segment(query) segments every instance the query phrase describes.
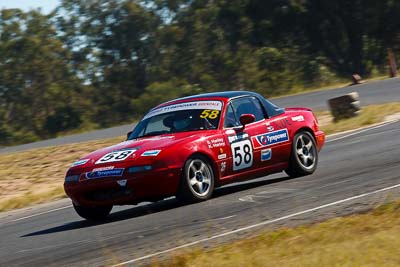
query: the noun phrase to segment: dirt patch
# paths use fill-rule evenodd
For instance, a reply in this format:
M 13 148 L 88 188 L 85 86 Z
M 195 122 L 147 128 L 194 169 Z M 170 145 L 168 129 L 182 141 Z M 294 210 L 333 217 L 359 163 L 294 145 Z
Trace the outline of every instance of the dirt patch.
M 400 120 L 400 112 L 396 113 L 391 115 L 389 115 L 385 117 L 385 121 L 387 121 Z

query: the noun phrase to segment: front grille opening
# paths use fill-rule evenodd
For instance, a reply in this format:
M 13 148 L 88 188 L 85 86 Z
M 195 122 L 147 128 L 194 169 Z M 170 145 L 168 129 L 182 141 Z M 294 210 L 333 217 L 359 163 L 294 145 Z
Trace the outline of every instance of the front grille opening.
M 114 188 L 99 190 L 87 193 L 85 196 L 88 200 L 99 201 L 113 200 L 116 199 L 131 195 L 133 193 L 132 189 L 131 189 L 127 187 L 122 187 L 118 188 Z

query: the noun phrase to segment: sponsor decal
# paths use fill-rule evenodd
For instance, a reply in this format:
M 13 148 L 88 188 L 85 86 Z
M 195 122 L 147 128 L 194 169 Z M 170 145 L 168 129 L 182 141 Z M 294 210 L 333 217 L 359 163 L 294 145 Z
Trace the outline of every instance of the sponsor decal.
M 269 131 L 273 131 L 274 129 L 275 128 L 268 123 L 266 126 L 267 126 L 267 130 Z
M 114 166 L 106 166 L 108 167 L 94 168 L 92 171 L 92 172 L 101 171 L 114 169 Z
M 249 137 L 248 133 L 244 132 L 242 132 L 232 136 L 228 136 L 229 143 L 232 143 L 246 139 Z
M 226 159 L 227 155 L 225 153 L 223 154 L 218 155 L 218 160 Z
M 222 162 L 221 165 L 221 170 L 220 168 L 221 172 L 225 172 L 226 168 L 226 162 Z
M 232 167 L 233 171 L 235 171 L 250 167 L 252 166 L 253 160 L 253 148 L 249 136 L 248 132 L 241 132 L 228 137 L 231 148 L 233 158 L 232 159 Z
M 222 102 L 220 101 L 197 101 L 195 102 L 188 102 L 170 105 L 157 108 L 152 110 L 144 116 L 143 120 L 147 119 L 154 116 L 166 113 L 175 111 L 188 110 L 201 109 L 206 110 L 216 110 L 221 111 L 222 109 Z
M 143 152 L 141 156 L 156 156 L 162 151 L 160 150 L 150 150 Z
M 231 129 L 229 129 L 225 131 L 225 134 L 230 135 L 231 134 L 235 134 L 235 130 Z
M 218 139 L 207 140 L 208 147 L 211 149 L 213 148 L 217 148 L 224 147 L 226 145 L 224 139 L 222 138 L 216 138 Z
M 264 147 L 288 141 L 289 137 L 287 129 L 283 129 L 281 130 L 280 130 L 263 134 L 253 137 L 252 138 L 253 144 L 255 148 Z
M 292 121 L 296 121 L 300 122 L 304 121 L 304 119 L 303 115 L 300 115 L 292 117 Z
M 98 178 L 116 176 L 122 176 L 124 169 L 122 168 L 119 168 L 115 169 L 105 170 L 90 172 L 86 173 L 85 175 L 87 179 L 91 179 Z
M 118 185 L 120 185 L 122 187 L 126 186 L 127 182 L 127 180 L 125 179 L 123 180 L 119 180 L 117 181 Z
M 132 154 L 137 151 L 137 148 L 132 148 L 134 149 L 122 149 L 117 151 L 113 151 L 105 155 L 98 160 L 97 160 L 95 164 L 100 164 L 105 163 L 122 161 L 129 157 Z
M 219 116 L 220 111 L 218 110 L 212 110 L 206 109 L 200 114 L 200 118 L 205 119 L 210 119 L 212 120 L 218 118 Z M 212 124 L 209 125 L 212 127 Z M 205 121 L 208 122 L 208 120 Z
M 83 159 L 78 161 L 77 161 L 72 164 L 72 167 L 74 167 L 86 164 L 90 159 Z
M 272 150 L 270 149 L 265 149 L 267 150 L 262 150 L 261 153 L 261 161 L 266 161 L 271 159 L 272 155 Z

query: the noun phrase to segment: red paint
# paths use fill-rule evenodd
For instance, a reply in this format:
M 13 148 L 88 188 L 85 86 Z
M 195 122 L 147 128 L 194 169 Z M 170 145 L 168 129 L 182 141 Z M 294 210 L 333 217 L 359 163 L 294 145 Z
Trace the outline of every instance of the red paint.
M 291 142 L 294 136 L 300 129 L 306 129 L 314 134 L 319 152 L 325 141 L 325 134 L 318 129 L 317 121 L 310 109 L 304 108 L 287 108 L 283 113 L 272 118 L 254 122 L 254 115 L 245 114 L 241 122 L 246 124 L 243 129 L 229 130 L 223 128 L 223 122 L 225 115 L 225 109 L 230 99 L 222 97 L 214 96 L 215 97 L 172 101 L 159 106 L 199 100 L 218 100 L 223 102 L 220 121 L 218 129 L 164 134 L 158 136 L 146 137 L 124 142 L 92 152 L 81 159 L 90 159 L 86 164 L 69 168 L 66 176 L 79 175 L 79 181 L 63 184 L 67 195 L 76 203 L 82 205 L 111 205 L 134 204 L 142 201 L 157 200 L 176 194 L 182 174 L 182 170 L 186 160 L 195 153 L 199 153 L 209 158 L 214 170 L 216 179 L 216 185 L 222 185 L 236 181 L 250 179 L 281 171 L 287 168 L 291 150 Z M 238 170 L 234 170 L 233 165 L 235 160 L 230 140 L 240 133 L 248 133 L 244 140 L 248 140 L 252 147 L 252 166 Z M 287 128 L 288 141 L 278 143 L 266 146 L 254 146 L 254 137 L 271 132 L 272 127 L 274 132 Z M 85 173 L 97 168 L 107 167 L 124 168 L 124 173 L 119 177 L 108 177 L 89 179 L 85 178 Z M 108 163 L 94 164 L 108 153 L 125 149 L 138 149 L 123 161 Z M 135 173 L 128 173 L 127 169 L 134 166 L 152 166 L 152 170 L 148 170 Z M 261 155 L 263 149 L 271 149 L 272 155 L 271 159 L 266 161 L 260 161 Z M 144 151 L 161 150 L 156 156 L 142 156 Z M 124 179 L 128 180 L 125 187 L 120 186 L 116 181 Z M 304 121 L 291 120 L 295 116 L 304 116 Z M 225 158 L 217 159 L 220 154 L 226 154 Z

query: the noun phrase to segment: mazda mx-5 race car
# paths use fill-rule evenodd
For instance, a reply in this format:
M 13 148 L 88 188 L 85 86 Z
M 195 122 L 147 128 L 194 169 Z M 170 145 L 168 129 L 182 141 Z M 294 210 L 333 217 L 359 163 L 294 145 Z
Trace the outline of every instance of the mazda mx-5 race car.
M 64 186 L 66 194 L 71 198 L 76 211 L 81 217 L 91 220 L 100 220 L 106 218 L 114 205 L 135 204 L 144 201 L 157 201 L 174 195 L 179 199 L 192 202 L 206 200 L 210 198 L 215 188 L 239 180 L 251 179 L 278 172 L 284 171 L 292 178 L 311 174 L 317 169 L 318 153 L 325 142 L 325 134 L 319 129 L 317 119 L 309 108 L 279 108 L 257 93 L 242 91 L 232 91 L 197 95 L 178 99 L 161 104 L 149 111 L 128 135 L 126 141 L 91 153 L 76 161 L 67 171 Z

